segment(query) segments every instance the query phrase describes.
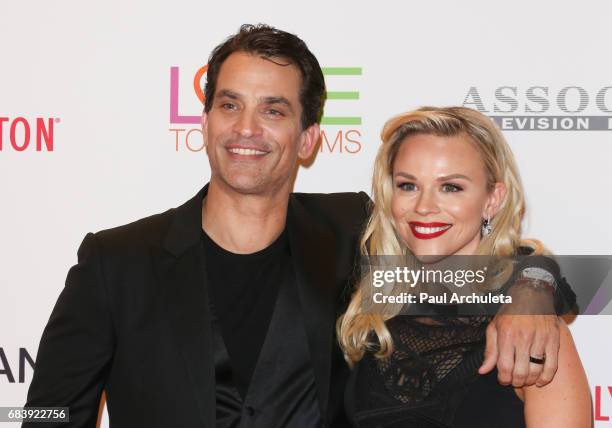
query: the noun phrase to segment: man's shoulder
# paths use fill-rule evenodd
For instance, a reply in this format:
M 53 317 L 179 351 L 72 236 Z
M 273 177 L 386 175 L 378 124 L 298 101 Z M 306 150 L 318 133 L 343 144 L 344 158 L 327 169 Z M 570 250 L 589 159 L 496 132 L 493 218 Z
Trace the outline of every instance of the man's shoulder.
M 299 193 L 301 192 L 292 193 L 292 196 L 306 206 L 319 206 L 324 208 L 345 210 L 348 209 L 367 209 L 371 201 L 369 197 L 364 191 L 359 192 L 320 193 Z
M 303 206 L 305 210 L 319 217 L 324 217 L 329 223 L 349 225 L 352 228 L 357 227 L 361 227 L 369 215 L 371 207 L 371 201 L 368 195 L 364 192 L 343 192 L 341 193 L 292 193 L 292 197 Z
M 101 230 L 95 233 L 96 240 L 102 247 L 115 249 L 128 248 L 138 248 L 154 246 L 160 246 L 170 225 L 173 215 L 176 209 L 173 208 L 160 213 L 155 214 L 118 226 Z

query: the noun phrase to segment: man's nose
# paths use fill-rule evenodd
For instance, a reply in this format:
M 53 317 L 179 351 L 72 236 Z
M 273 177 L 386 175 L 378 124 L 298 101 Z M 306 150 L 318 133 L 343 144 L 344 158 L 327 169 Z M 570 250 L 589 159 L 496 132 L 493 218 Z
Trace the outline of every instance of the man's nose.
M 244 110 L 240 115 L 234 126 L 234 132 L 238 133 L 241 137 L 246 138 L 250 138 L 257 135 L 261 134 L 261 127 L 256 112 L 247 110 Z

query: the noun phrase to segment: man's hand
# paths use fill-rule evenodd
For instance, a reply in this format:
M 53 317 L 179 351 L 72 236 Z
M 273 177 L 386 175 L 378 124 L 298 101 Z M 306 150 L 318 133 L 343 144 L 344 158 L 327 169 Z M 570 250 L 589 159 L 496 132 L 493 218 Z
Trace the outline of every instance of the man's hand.
M 479 370 L 480 375 L 490 372 L 496 365 L 498 370 L 498 379 L 501 384 L 517 387 L 533 385 L 543 386 L 552 381 L 558 366 L 559 338 L 559 318 L 555 315 L 512 315 L 504 314 L 500 312 L 487 327 L 486 338 L 485 359 Z M 545 364 L 537 364 L 529 361 L 530 356 L 538 358 L 545 357 Z
M 515 387 L 535 385 L 542 386 L 551 382 L 557 370 L 560 334 L 559 329 L 559 320 L 554 310 L 553 295 L 545 284 L 529 279 L 520 279 L 509 289 L 509 294 L 512 298 L 512 303 L 503 305 L 487 328 L 486 337 L 485 359 L 479 370 L 479 374 L 487 374 L 497 365 L 499 382 L 504 385 L 511 385 Z M 530 357 L 545 359 L 544 364 L 530 362 Z

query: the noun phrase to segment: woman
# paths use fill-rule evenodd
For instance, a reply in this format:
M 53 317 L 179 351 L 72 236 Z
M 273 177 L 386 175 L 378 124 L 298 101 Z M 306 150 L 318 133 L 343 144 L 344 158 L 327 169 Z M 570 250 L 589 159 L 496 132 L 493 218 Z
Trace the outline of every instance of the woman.
M 499 385 L 495 371 L 487 375 L 477 374 L 482 357 L 486 327 L 491 317 L 408 316 L 398 315 L 402 307 L 391 305 L 382 315 L 364 311 L 361 298 L 366 294 L 362 285 L 354 295 L 346 313 L 338 320 L 338 336 L 347 359 L 353 367 L 346 398 L 347 412 L 355 425 L 361 427 L 467 427 L 472 428 L 563 427 L 574 428 L 591 427 L 590 395 L 586 378 L 567 326 L 561 326 L 559 368 L 553 381 L 544 387 L 532 386 L 521 388 Z M 464 255 L 512 256 L 522 254 L 540 255 L 544 249 L 535 241 L 521 240 L 520 227 L 524 209 L 523 191 L 511 149 L 491 120 L 476 111 L 462 107 L 440 108 L 427 107 L 394 118 L 385 125 L 374 169 L 373 192 L 375 206 L 361 243 L 363 256 L 404 255 L 410 257 Z M 531 363 L 541 363 L 537 356 Z

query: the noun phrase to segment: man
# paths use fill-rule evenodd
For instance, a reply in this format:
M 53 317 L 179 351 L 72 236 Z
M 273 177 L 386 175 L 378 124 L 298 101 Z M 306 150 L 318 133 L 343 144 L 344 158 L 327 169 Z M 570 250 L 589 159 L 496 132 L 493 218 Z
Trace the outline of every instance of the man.
M 184 205 L 124 226 L 87 235 L 79 250 L 79 263 L 72 268 L 42 337 L 26 406 L 70 406 L 70 427 L 94 427 L 101 393 L 105 389 L 111 427 L 206 427 L 219 426 L 288 427 L 345 426 L 341 400 L 348 369 L 335 342 L 334 323 L 347 301 L 359 234 L 367 217 L 369 199 L 365 193 L 324 195 L 291 193 L 299 159 L 309 159 L 316 146 L 325 91 L 323 75 L 315 57 L 298 37 L 266 26 L 243 26 L 240 31 L 214 50 L 209 61 L 202 125 L 211 169 L 210 182 Z M 542 381 L 549 381 L 554 373 L 558 333 L 555 317 L 505 317 L 490 324 L 488 357 L 482 371 L 492 370 L 501 349 L 500 379 L 505 382 L 535 382 L 543 368 L 528 361 L 532 341 L 547 349 L 547 365 Z

